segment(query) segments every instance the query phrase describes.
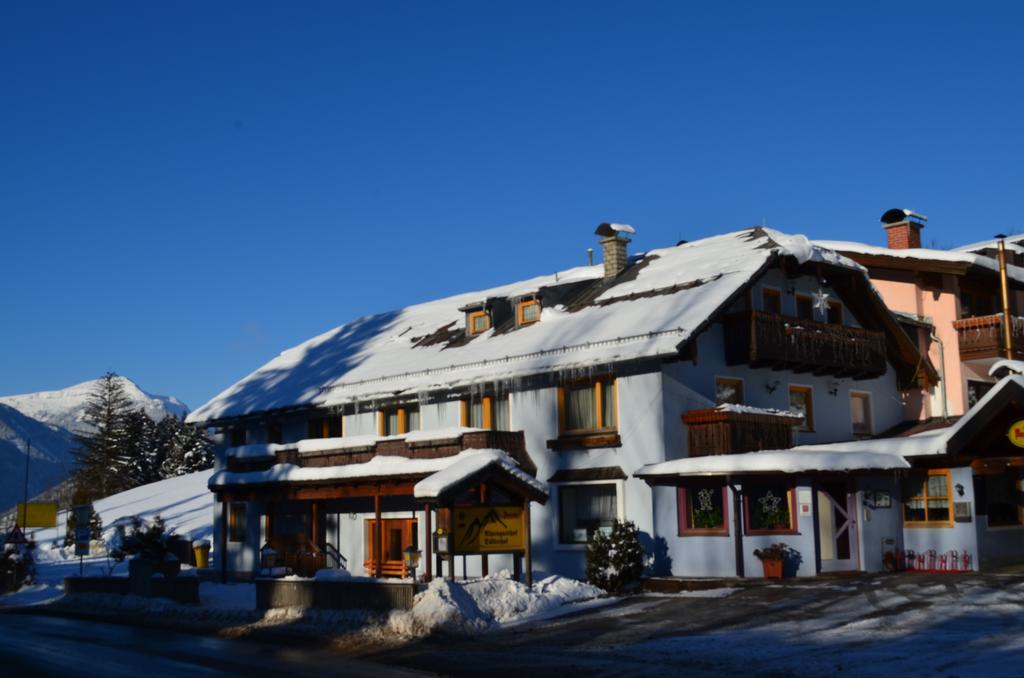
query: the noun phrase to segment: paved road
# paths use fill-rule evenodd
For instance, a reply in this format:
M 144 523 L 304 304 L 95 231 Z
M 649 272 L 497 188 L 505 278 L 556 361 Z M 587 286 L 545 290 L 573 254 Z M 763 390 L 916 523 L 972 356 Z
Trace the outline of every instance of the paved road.
M 0 615 L 0 676 L 120 676 L 144 677 L 231 675 L 288 677 L 293 676 L 402 676 L 415 675 L 410 671 L 392 668 L 308 648 L 290 648 L 280 644 L 247 642 L 57 617 L 6 613 Z

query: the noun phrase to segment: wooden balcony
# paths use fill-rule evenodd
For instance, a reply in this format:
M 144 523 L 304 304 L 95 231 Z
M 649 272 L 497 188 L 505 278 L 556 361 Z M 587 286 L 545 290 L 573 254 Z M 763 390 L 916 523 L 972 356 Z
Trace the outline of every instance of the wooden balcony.
M 834 324 L 824 323 L 755 311 L 730 316 L 726 322 L 726 360 L 729 365 L 749 363 L 753 367 L 764 367 L 859 379 L 873 378 L 883 375 L 886 370 L 886 349 L 884 333 Z
M 798 416 L 778 414 L 739 412 L 713 408 L 709 409 L 691 410 L 681 417 L 688 430 L 689 452 L 690 457 L 738 453 L 772 449 L 787 449 L 792 447 L 792 429 L 802 419 Z
M 960 359 L 966 360 L 1000 358 L 1005 357 L 1005 343 L 1003 337 L 1003 314 L 963 318 L 952 323 L 957 331 Z M 1012 319 L 1011 336 L 1013 355 L 1015 359 L 1024 358 L 1024 318 L 1014 316 Z

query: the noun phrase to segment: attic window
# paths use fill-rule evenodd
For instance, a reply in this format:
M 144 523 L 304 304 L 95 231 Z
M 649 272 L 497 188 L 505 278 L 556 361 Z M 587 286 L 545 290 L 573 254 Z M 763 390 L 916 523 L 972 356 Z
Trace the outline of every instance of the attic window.
M 524 325 L 533 323 L 539 321 L 541 310 L 540 300 L 530 298 L 519 301 L 517 308 L 517 321 L 519 325 Z
M 482 333 L 489 329 L 491 325 L 488 313 L 483 310 L 468 313 L 467 325 L 470 336 L 474 336 Z

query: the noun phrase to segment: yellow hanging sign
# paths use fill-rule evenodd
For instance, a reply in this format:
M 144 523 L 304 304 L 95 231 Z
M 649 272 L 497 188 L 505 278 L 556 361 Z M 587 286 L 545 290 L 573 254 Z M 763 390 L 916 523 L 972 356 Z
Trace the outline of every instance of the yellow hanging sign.
M 1018 420 L 1010 426 L 1008 433 L 1008 440 L 1014 445 L 1018 447 L 1024 448 L 1024 420 Z
M 452 541 L 453 551 L 460 554 L 520 552 L 525 550 L 524 510 L 522 506 L 486 506 L 482 507 L 456 508 L 452 509 L 453 517 Z

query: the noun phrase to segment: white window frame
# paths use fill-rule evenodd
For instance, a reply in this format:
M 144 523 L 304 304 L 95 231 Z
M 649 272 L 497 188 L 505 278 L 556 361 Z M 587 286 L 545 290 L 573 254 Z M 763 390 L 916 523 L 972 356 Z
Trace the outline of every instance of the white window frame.
M 589 545 L 585 543 L 561 543 L 561 513 L 560 506 L 562 487 L 574 487 L 594 485 L 614 485 L 616 489 L 616 502 L 617 520 L 622 523 L 625 519 L 625 479 L 615 480 L 575 481 L 556 483 L 549 485 L 554 489 L 552 506 L 556 509 L 552 512 L 554 546 L 557 551 L 585 551 Z M 581 469 L 568 469 L 572 470 L 583 470 Z
M 815 409 L 814 387 L 810 384 L 794 383 L 788 383 L 786 392 L 787 400 L 787 410 L 792 412 L 790 400 L 790 393 L 793 387 L 805 389 L 809 392 L 810 399 L 811 421 L 811 428 L 806 428 L 807 422 L 805 418 L 801 424 L 794 426 L 794 432 L 799 433 L 817 433 L 817 419 Z

